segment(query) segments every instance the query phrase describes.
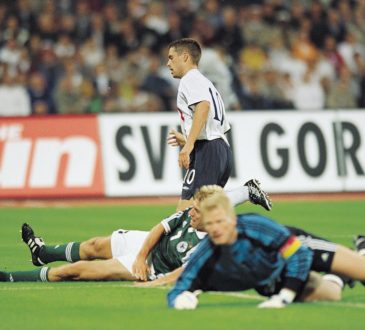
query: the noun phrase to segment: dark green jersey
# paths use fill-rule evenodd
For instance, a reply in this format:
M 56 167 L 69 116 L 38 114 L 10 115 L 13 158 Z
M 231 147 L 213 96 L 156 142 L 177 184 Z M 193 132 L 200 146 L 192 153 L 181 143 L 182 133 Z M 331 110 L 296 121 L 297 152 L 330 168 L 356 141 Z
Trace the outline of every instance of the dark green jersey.
M 189 255 L 193 252 L 193 248 L 205 237 L 206 233 L 198 231 L 190 226 L 191 217 L 189 215 L 190 207 L 184 211 L 178 212 L 160 222 L 164 227 L 165 233 L 151 251 L 151 260 L 156 274 L 164 273 L 168 273 L 181 266 L 186 262 Z

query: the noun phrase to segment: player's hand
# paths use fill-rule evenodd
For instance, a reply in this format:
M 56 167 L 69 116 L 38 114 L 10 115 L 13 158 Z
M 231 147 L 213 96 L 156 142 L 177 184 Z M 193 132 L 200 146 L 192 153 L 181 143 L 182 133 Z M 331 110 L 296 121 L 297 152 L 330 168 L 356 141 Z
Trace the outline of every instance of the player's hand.
M 167 144 L 171 145 L 172 146 L 184 146 L 186 142 L 186 140 L 183 134 L 173 129 L 169 131 L 167 139 Z
M 189 168 L 190 160 L 190 155 L 194 147 L 187 144 L 185 144 L 185 145 L 179 154 L 179 160 L 178 160 L 180 168 L 181 167 L 185 167 L 183 168 L 187 169 Z
M 259 308 L 281 308 L 285 307 L 292 302 L 293 302 L 296 294 L 294 291 L 286 288 L 284 288 L 280 290 L 279 294 L 271 296 L 269 299 L 258 305 Z
M 258 308 L 283 308 L 287 305 L 279 295 L 274 295 L 267 300 L 263 302 L 258 305 Z
M 179 295 L 175 298 L 174 308 L 178 310 L 191 310 L 196 309 L 196 308 L 198 304 L 198 300 L 197 295 L 193 293 L 188 291 L 184 291 Z
M 135 261 L 132 266 L 132 273 L 136 278 L 138 280 L 147 281 L 148 279 L 148 275 L 150 271 L 149 267 L 146 262 L 145 259 L 137 257 Z

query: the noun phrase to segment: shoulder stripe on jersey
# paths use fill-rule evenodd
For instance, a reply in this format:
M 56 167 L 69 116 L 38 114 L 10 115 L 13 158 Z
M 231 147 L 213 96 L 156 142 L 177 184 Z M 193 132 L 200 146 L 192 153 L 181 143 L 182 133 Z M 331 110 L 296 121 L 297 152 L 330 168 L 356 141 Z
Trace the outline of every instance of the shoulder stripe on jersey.
M 171 228 L 169 224 L 169 222 L 175 220 L 183 215 L 185 211 L 180 211 L 173 214 L 167 218 L 163 219 L 161 222 L 161 223 L 164 227 L 166 233 L 170 233 L 171 232 Z

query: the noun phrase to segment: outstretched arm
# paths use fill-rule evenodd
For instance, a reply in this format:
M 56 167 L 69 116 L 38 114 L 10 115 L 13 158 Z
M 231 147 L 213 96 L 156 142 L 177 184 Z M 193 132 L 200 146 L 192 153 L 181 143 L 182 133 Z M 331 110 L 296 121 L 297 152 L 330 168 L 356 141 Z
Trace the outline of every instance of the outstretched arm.
M 157 243 L 162 235 L 164 234 L 165 230 L 162 224 L 160 223 L 153 227 L 148 235 L 145 240 L 140 250 L 132 267 L 132 272 L 134 276 L 138 279 L 146 282 L 148 278 L 149 268 L 146 262 L 146 260 L 150 252 Z

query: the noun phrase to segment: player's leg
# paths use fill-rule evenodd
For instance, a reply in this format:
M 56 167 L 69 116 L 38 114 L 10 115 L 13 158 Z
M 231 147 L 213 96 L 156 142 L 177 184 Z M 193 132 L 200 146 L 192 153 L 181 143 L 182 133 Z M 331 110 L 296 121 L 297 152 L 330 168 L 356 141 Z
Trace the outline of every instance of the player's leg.
M 196 170 L 195 169 L 195 158 L 196 152 L 195 147 L 190 155 L 190 164 L 188 169 L 185 174 L 182 185 L 181 197 L 177 205 L 176 211 L 181 211 L 193 205 L 193 197 L 196 189 L 194 185 L 195 179 Z
M 190 163 L 189 168 L 184 177 L 181 195 L 181 199 L 178 204 L 177 211 L 182 210 L 192 205 L 192 199 L 196 190 L 205 185 L 211 185 L 216 184 L 224 187 L 229 177 L 231 171 L 232 163 L 231 155 L 227 151 L 231 152 L 226 143 L 221 139 L 217 139 L 212 141 L 197 141 L 195 144 L 194 149 L 190 156 Z
M 346 247 L 338 244 L 336 250 L 331 267 L 331 272 L 338 273 L 350 277 L 351 279 L 363 281 L 365 280 L 365 258 L 352 250 Z
M 53 282 L 73 280 L 95 280 L 93 281 L 102 280 L 108 281 L 117 280 L 137 280 L 124 265 L 117 259 L 109 259 L 107 260 L 81 261 L 71 264 L 67 264 L 57 267 L 52 268 L 44 267 L 30 271 L 22 271 L 0 272 L 0 281 L 9 282 L 41 282 Z
M 322 276 L 315 272 L 310 272 L 309 278 L 302 292 L 296 301 L 302 302 L 321 301 L 337 301 L 341 300 L 343 284 L 340 279 L 335 276 L 331 277 Z
M 46 245 L 41 237 L 36 236 L 30 225 L 24 223 L 22 226 L 22 239 L 29 247 L 32 257 L 32 261 L 35 266 L 41 266 L 56 261 L 62 261 L 75 262 L 81 260 L 90 260 L 98 258 L 104 259 L 112 257 L 111 256 L 110 237 L 96 237 L 82 243 L 76 242 L 69 242 L 65 244 L 51 245 Z
M 111 235 L 106 237 L 95 237 L 88 240 L 80 244 L 79 254 L 80 256 L 80 260 L 85 260 L 104 259 L 108 259 L 112 258 L 111 239 Z
M 30 225 L 25 223 L 22 225 L 21 232 L 22 240 L 26 243 L 30 250 L 32 258 L 32 261 L 35 266 L 41 266 L 50 262 L 55 261 L 65 261 L 74 262 L 80 260 L 79 252 L 80 244 L 79 242 L 70 242 L 66 244 L 53 246 L 46 246 L 42 238 L 35 235 L 33 230 Z
M 52 282 L 60 281 L 75 280 L 91 280 L 95 281 L 102 280 L 106 281 L 121 280 L 129 280 L 131 281 L 136 279 L 128 270 L 123 264 L 116 259 L 110 259 L 106 260 L 80 261 L 73 264 L 67 264 L 59 267 L 51 268 L 48 273 L 48 280 Z

